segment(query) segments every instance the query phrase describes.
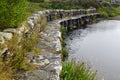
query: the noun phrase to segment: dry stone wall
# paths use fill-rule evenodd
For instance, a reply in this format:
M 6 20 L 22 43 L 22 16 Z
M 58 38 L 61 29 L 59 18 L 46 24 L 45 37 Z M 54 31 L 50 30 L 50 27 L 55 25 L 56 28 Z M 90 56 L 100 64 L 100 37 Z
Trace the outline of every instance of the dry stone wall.
M 92 8 L 94 9 L 90 9 L 84 10 L 85 9 L 77 10 L 51 10 L 39 11 L 34 14 L 25 21 L 24 21 L 20 27 L 16 28 L 12 28 L 6 29 L 1 32 L 0 33 L 0 45 L 4 45 L 7 40 L 11 40 L 14 34 L 17 34 L 19 38 L 19 43 L 23 37 L 24 36 L 30 37 L 30 36 L 33 32 L 33 30 L 36 26 L 39 33 L 39 34 L 41 37 L 37 46 L 37 48 L 41 50 L 41 53 L 37 55 L 35 55 L 31 52 L 27 53 L 27 60 L 31 63 L 36 65 L 37 67 L 37 69 L 32 71 L 27 71 L 22 73 L 18 73 L 18 74 L 20 77 L 20 78 L 16 80 L 60 80 L 60 78 L 59 76 L 62 69 L 61 58 L 62 60 L 62 56 L 63 55 L 59 54 L 62 49 L 60 38 L 61 38 L 61 33 L 60 29 L 61 25 L 62 25 L 67 28 L 68 31 L 79 27 L 84 24 L 86 24 L 92 22 L 93 19 L 98 17 L 100 16 L 97 12 L 96 14 L 96 9 Z M 0 55 L 8 54 L 8 49 L 6 44 L 0 51 Z M 46 22 L 47 24 L 47 26 L 42 31 L 42 27 L 45 26 Z M 7 51 L 7 54 L 6 52 Z

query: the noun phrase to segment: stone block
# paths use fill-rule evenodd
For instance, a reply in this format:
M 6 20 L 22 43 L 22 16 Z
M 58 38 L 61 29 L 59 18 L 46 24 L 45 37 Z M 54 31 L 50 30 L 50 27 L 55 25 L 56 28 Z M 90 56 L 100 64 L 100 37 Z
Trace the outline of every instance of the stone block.
M 8 40 L 12 39 L 13 35 L 14 34 L 10 33 L 0 32 L 0 36 Z

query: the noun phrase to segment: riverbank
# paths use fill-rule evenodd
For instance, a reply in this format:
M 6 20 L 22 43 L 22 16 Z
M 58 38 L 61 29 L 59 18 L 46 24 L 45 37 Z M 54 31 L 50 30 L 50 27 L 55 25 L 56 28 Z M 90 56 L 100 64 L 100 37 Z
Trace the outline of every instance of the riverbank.
M 8 71 L 7 72 L 8 76 L 7 79 L 10 80 L 13 78 L 13 74 L 9 73 L 11 72 L 15 70 L 16 70 L 15 73 L 19 72 L 18 73 L 18 75 L 14 75 L 14 78 L 17 80 L 37 80 L 41 79 L 48 80 L 50 79 L 57 80 L 61 79 L 59 77 L 61 70 L 61 58 L 62 60 L 61 53 L 61 34 L 60 29 L 61 25 L 66 26 L 66 28 L 70 29 L 74 29 L 75 27 L 72 26 L 76 26 L 77 29 L 77 25 L 85 25 L 92 22 L 92 20 L 95 20 L 99 15 L 100 14 L 96 13 L 96 9 L 90 9 L 86 10 L 82 9 L 83 10 L 49 10 L 41 11 L 37 12 L 27 19 L 23 25 L 18 28 L 6 29 L 1 32 L 2 33 L 0 38 L 2 39 L 1 45 L 1 54 L 4 55 L 6 55 L 2 58 L 1 56 L 1 61 L 2 65 L 7 64 L 3 63 L 5 58 L 6 59 L 5 63 L 6 61 L 8 66 L 9 64 L 11 65 L 4 68 L 7 68 L 8 70 L 12 68 L 12 70 Z M 6 73 L 6 71 L 2 71 L 4 67 L 1 67 L 0 70 L 2 75 L 0 75 L 1 80 L 5 79 L 3 73 L 4 72 Z M 8 42 L 10 43 L 6 44 L 6 42 L 7 42 L 6 38 L 9 38 Z M 11 35 L 10 39 L 7 34 L 11 34 Z M 33 69 L 31 70 L 30 71 L 31 67 L 36 67 Z M 5 46 L 3 47 L 2 45 L 8 45 L 10 46 Z M 67 26 L 71 24 L 72 25 L 71 27 Z M 12 37 L 16 35 L 19 35 L 16 37 Z M 19 64 L 15 62 L 19 62 L 18 61 L 20 60 Z M 15 53 L 11 56 L 10 56 L 12 53 Z M 37 33 L 39 35 L 36 35 L 36 31 Z M 35 46 L 36 42 L 38 42 L 37 45 L 36 44 Z M 20 50 L 18 53 L 17 51 L 20 49 Z M 5 56 L 9 56 L 10 57 L 7 57 Z M 75 22 L 76 20 L 77 22 L 77 23 Z M 37 39 L 37 40 L 35 39 L 36 37 Z M 86 13 L 88 12 L 89 14 Z M 20 51 L 25 51 L 23 52 Z M 17 40 L 18 38 L 18 42 Z M 14 56 L 15 54 L 15 58 Z
M 73 58 L 77 61 L 85 62 L 89 64 L 91 66 L 92 70 L 97 70 L 97 74 L 98 80 L 120 80 L 119 74 L 120 72 L 119 68 L 120 66 L 119 62 L 120 60 L 120 48 L 119 50 L 120 44 L 120 20 L 103 20 L 96 23 L 94 23 L 87 26 L 86 28 L 82 29 L 77 29 L 75 30 L 70 32 L 69 36 L 67 36 L 65 42 L 66 40 L 67 45 L 66 46 L 67 50 L 68 48 L 69 54 L 68 60 L 72 60 Z

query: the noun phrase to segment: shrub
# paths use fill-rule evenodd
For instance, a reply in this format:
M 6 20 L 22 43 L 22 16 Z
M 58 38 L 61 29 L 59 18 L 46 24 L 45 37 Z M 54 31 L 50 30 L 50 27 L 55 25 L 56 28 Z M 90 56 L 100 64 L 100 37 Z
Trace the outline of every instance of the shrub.
M 90 71 L 90 70 L 86 65 L 85 63 L 78 63 L 78 64 L 73 61 L 69 62 L 63 62 L 62 67 L 63 65 L 61 76 L 61 80 L 95 80 L 95 78 L 96 72 L 94 72 Z
M 16 26 L 20 25 L 21 21 L 22 23 L 24 19 L 25 20 L 28 16 L 27 10 L 28 6 L 28 4 L 27 0 L 1 0 L 0 3 L 0 21 L 1 19 L 0 24 L 0 28 L 13 27 L 18 27 Z

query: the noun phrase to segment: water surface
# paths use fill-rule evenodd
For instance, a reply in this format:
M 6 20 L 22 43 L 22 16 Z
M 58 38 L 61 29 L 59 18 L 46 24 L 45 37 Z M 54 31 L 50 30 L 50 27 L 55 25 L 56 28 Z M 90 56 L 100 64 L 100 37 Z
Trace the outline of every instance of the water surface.
M 89 25 L 88 25 L 86 29 L 83 29 L 75 30 L 69 33 L 69 35 L 66 39 L 67 45 L 66 47 L 68 48 L 70 54 L 68 59 L 70 60 L 74 58 L 77 61 L 82 61 L 86 62 L 90 64 L 94 70 L 98 70 L 98 74 L 99 80 L 120 80 L 120 21 L 114 20 L 104 20 L 106 21 L 101 21 L 95 24 Z

